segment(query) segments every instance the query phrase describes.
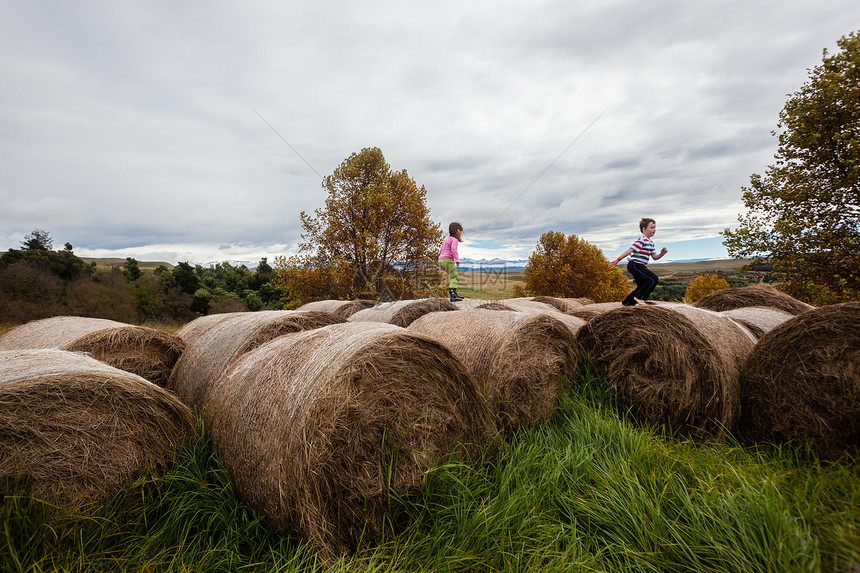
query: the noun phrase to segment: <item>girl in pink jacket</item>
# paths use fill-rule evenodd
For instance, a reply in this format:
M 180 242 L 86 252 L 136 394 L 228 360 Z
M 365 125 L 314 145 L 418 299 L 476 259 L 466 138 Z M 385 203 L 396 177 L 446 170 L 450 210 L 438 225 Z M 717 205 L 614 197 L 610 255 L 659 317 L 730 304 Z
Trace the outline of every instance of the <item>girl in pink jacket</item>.
M 449 287 L 448 289 L 451 302 L 463 300 L 462 296 L 458 295 L 456 290 L 459 281 L 458 274 L 459 258 L 457 247 L 460 240 L 462 240 L 463 226 L 458 222 L 453 222 L 449 224 L 449 236 L 443 242 L 440 251 L 438 264 L 446 271 L 449 276 Z

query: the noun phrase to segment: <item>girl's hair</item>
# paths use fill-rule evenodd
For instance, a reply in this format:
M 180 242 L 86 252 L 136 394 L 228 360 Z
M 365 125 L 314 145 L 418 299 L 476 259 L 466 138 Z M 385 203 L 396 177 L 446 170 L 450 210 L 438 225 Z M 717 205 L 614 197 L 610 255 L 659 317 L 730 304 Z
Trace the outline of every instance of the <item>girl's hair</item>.
M 450 223 L 448 228 L 450 236 L 454 236 L 458 234 L 458 232 L 463 230 L 463 225 L 462 227 L 461 223 L 455 221 Z
M 639 223 L 639 226 L 640 232 L 650 225 L 651 223 L 655 223 L 655 220 L 652 218 L 642 218 Z

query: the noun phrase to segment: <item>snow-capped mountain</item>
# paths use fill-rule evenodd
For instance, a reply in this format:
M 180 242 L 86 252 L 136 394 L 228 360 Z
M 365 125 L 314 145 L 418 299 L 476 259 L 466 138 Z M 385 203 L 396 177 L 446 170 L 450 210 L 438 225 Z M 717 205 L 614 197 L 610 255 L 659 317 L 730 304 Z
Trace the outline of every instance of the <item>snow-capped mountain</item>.
M 522 270 L 528 262 L 528 259 L 505 260 L 497 258 L 489 259 L 479 259 L 461 258 L 459 268 L 461 271 L 476 270 L 500 270 L 504 269 L 511 270 Z

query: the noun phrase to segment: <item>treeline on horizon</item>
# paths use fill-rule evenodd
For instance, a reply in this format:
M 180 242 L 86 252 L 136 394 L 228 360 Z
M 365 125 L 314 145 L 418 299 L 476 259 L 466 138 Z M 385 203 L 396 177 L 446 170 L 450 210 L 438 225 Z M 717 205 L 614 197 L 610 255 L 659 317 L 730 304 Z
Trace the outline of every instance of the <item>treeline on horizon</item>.
M 182 262 L 171 268 L 161 264 L 152 272 L 143 272 L 134 258 L 127 258 L 122 266 L 100 267 L 75 255 L 69 242 L 60 250 L 52 250 L 52 240 L 45 231 L 36 230 L 25 238 L 21 249 L 10 249 L 0 256 L 0 323 L 17 324 L 52 316 L 67 315 L 109 319 L 132 324 L 152 323 L 161 324 L 184 323 L 204 314 L 281 308 L 283 289 L 278 286 L 274 270 L 263 257 L 254 271 L 224 262 L 209 268 Z
M 203 315 L 228 312 L 292 309 L 297 301 L 291 297 L 275 269 L 263 257 L 254 270 L 224 262 L 211 267 L 181 262 L 171 268 L 163 263 L 151 271 L 144 271 L 133 257 L 126 258 L 124 264 L 98 267 L 95 261 L 88 262 L 74 254 L 72 245 L 67 242 L 62 250 L 53 250 L 53 241 L 47 232 L 37 229 L 25 237 L 21 249 L 11 249 L 0 255 L 0 323 L 12 325 L 54 316 L 67 315 L 109 319 L 131 324 L 181 324 Z M 650 298 L 665 301 L 683 301 L 691 277 L 663 279 Z M 718 273 L 732 286 L 745 286 L 751 279 L 739 273 Z M 518 290 L 514 289 L 512 296 L 518 296 Z

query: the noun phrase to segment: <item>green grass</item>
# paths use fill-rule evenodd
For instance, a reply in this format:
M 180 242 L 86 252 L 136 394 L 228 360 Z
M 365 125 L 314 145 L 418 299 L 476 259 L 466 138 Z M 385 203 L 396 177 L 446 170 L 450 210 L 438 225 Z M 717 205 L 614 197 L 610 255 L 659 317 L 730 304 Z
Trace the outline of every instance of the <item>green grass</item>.
M 42 503 L 25 498 L 6 497 L 0 546 L 0 571 L 14 571 L 629 571 L 678 572 L 701 571 L 860 571 L 860 464 L 851 460 L 825 465 L 802 449 L 680 442 L 628 421 L 598 380 L 585 373 L 562 399 L 555 419 L 515 435 L 493 458 L 476 467 L 450 462 L 428 472 L 421 494 L 396 500 L 390 521 L 380 536 L 362 543 L 355 554 L 332 564 L 321 564 L 301 541 L 276 535 L 255 512 L 236 499 L 226 472 L 221 468 L 201 427 L 201 440 L 180 452 L 176 468 L 160 479 L 140 479 L 109 504 L 85 516 L 45 519 Z

